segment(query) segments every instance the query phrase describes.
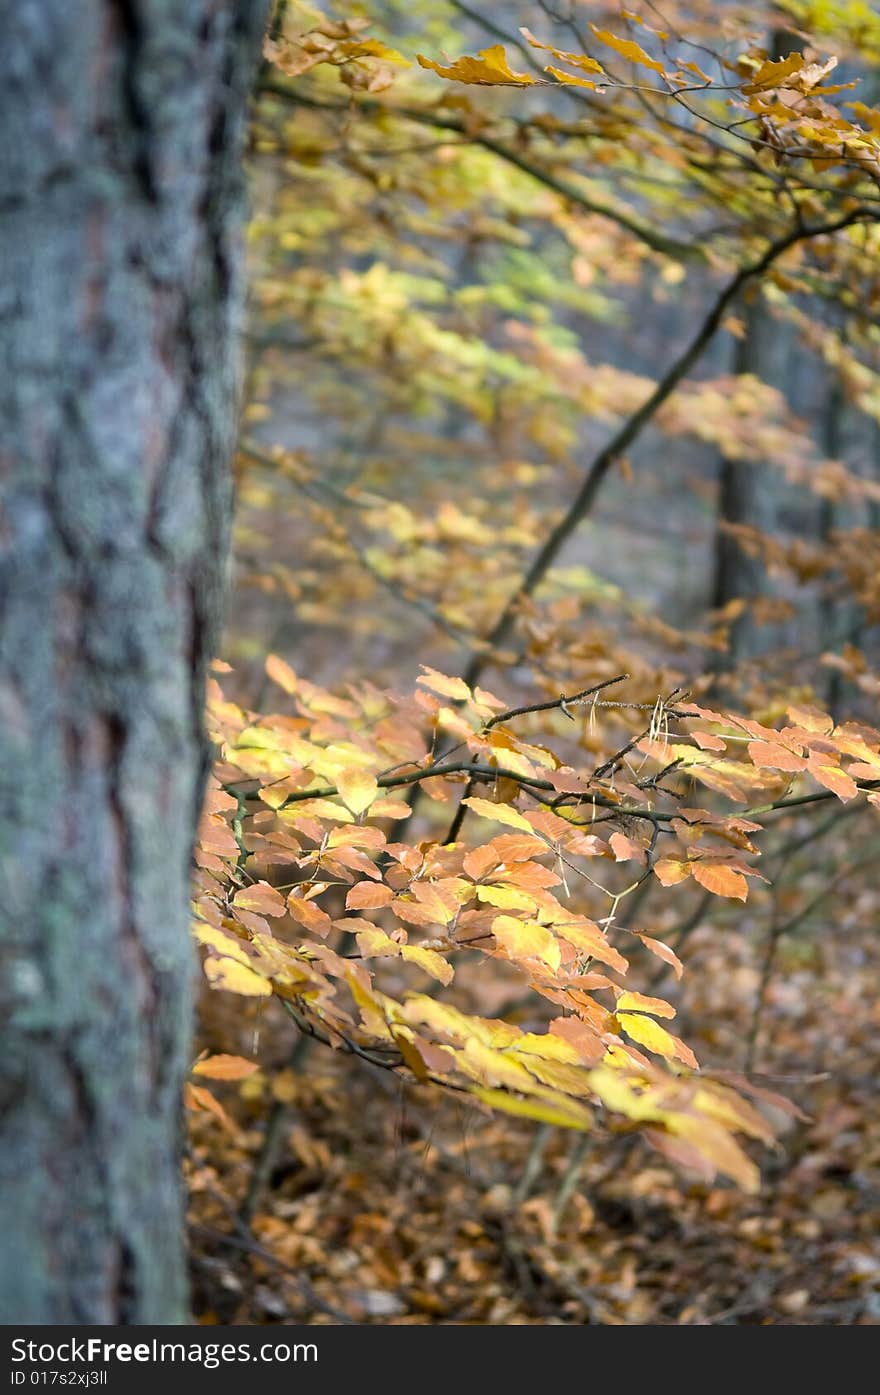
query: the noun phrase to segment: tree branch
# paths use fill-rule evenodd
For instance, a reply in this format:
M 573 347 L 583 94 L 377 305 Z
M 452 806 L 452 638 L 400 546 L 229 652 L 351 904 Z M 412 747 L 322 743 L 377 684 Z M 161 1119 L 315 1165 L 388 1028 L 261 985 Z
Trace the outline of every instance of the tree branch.
M 260 91 L 310 109 L 345 115 L 357 110 L 394 115 L 407 120 L 456 133 L 472 144 L 479 145 L 586 212 L 609 219 L 656 252 L 677 260 L 703 260 L 704 252 L 700 243 L 690 243 L 666 236 L 627 212 L 586 194 L 575 185 L 543 169 L 503 142 L 472 128 L 465 122 L 434 110 L 400 106 L 370 98 L 352 97 L 350 104 L 321 101 L 271 78 L 263 78 L 260 83 Z
M 701 356 L 717 332 L 728 309 L 748 282 L 764 274 L 785 251 L 800 242 L 838 231 L 866 218 L 875 218 L 870 211 L 859 206 L 834 221 L 820 226 L 798 226 L 770 244 L 756 261 L 741 268 L 721 290 L 694 337 L 664 375 L 645 402 L 621 427 L 590 465 L 579 491 L 566 513 L 551 532 L 507 603 L 485 642 L 493 650 L 503 643 L 513 628 L 521 602 L 532 594 L 543 580 L 564 545 L 590 512 L 606 476 L 622 454 L 632 445 Z M 473 686 L 491 656 L 484 650 L 473 655 L 463 675 L 464 681 Z

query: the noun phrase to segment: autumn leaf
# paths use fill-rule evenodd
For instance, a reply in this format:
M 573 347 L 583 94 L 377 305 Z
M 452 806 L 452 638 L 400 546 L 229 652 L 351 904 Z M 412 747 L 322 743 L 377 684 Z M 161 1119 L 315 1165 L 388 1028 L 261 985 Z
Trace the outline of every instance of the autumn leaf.
M 401 957 L 406 961 L 414 964 L 439 982 L 445 986 L 451 982 L 454 976 L 454 967 L 444 956 L 433 950 L 420 946 L 402 945 L 400 949 Z
M 613 50 L 628 61 L 648 68 L 664 76 L 663 66 L 644 51 L 639 44 L 632 40 L 622 39 L 607 31 L 601 29 L 591 23 L 590 27 L 598 40 Z
M 294 891 L 289 894 L 287 901 L 287 910 L 296 920 L 308 930 L 324 938 L 330 931 L 332 927 L 331 917 L 321 908 L 309 900 L 305 899 Z
M 691 1051 L 677 1038 L 663 1028 L 650 1017 L 624 1012 L 617 1014 L 622 1029 L 635 1041 L 649 1050 L 671 1060 L 678 1060 L 693 1069 L 697 1069 L 697 1062 Z
M 183 1097 L 185 1106 L 191 1109 L 199 1109 L 212 1114 L 230 1134 L 238 1136 L 240 1132 L 239 1127 L 210 1091 L 186 1081 Z
M 352 887 L 346 897 L 346 909 L 374 909 L 386 906 L 393 900 L 394 894 L 390 888 L 381 883 L 361 882 Z
M 648 950 L 669 965 L 673 970 L 677 979 L 681 979 L 684 969 L 680 960 L 669 946 L 658 940 L 640 932 L 634 932 Z
M 716 864 L 697 861 L 693 863 L 691 869 L 695 880 L 708 891 L 715 895 L 742 900 L 747 900 L 748 888 L 746 880 L 742 874 L 723 864 Z
M 583 71 L 594 73 L 602 77 L 606 76 L 601 64 L 591 56 L 562 50 L 538 40 L 528 28 L 521 27 L 520 31 L 531 46 L 550 53 L 570 66 L 576 67 Z M 599 86 L 595 81 L 583 78 L 565 71 L 553 65 L 548 65 L 544 70 L 550 73 L 561 83 L 589 88 L 594 90 Z
M 560 967 L 561 953 L 558 942 L 551 932 L 534 921 L 523 922 L 514 917 L 503 915 L 495 918 L 492 923 L 492 934 L 511 959 L 534 958 L 540 959 L 554 972 Z
M 417 678 L 416 682 L 421 685 L 440 695 L 459 701 L 468 701 L 471 696 L 471 691 L 467 684 L 459 677 L 446 675 L 428 666 L 422 665 L 423 673 Z
M 675 885 L 688 878 L 691 874 L 692 868 L 689 862 L 668 858 L 663 858 L 654 863 L 652 871 L 663 886 L 667 887 Z
M 336 778 L 337 789 L 348 809 L 357 816 L 366 812 L 378 795 L 379 787 L 374 776 L 366 770 L 350 768 L 340 772 Z
M 294 694 L 298 691 L 299 680 L 296 674 L 289 664 L 277 655 L 269 653 L 265 661 L 265 669 L 267 676 L 287 693 Z
M 228 957 L 218 957 L 211 955 L 205 959 L 204 974 L 213 988 L 232 992 L 245 996 L 271 996 L 272 986 L 268 980 L 243 963 Z
M 609 844 L 615 856 L 616 862 L 624 862 L 632 859 L 645 863 L 645 848 L 620 832 L 614 832 L 609 839 Z
M 432 70 L 447 79 L 469 84 L 492 85 L 512 85 L 516 86 L 533 85 L 536 80 L 530 75 L 513 71 L 507 61 L 503 45 L 495 45 L 480 51 L 477 58 L 466 56 L 460 58 L 445 67 L 419 53 L 416 57 L 421 67 Z
M 575 86 L 599 91 L 599 84 L 593 81 L 568 72 L 553 65 L 549 65 L 543 70 L 549 73 L 563 85 Z
M 805 66 L 804 54 L 793 52 L 784 58 L 779 60 L 767 60 L 761 64 L 748 83 L 744 84 L 742 89 L 744 93 L 750 94 L 780 86 L 790 77 Z
M 259 1068 L 258 1064 L 238 1056 L 222 1054 L 205 1057 L 196 1062 L 192 1069 L 192 1073 L 213 1079 L 231 1081 L 244 1079 L 255 1073 Z
M 803 758 L 780 744 L 761 741 L 750 741 L 748 745 L 748 752 L 754 764 L 759 767 L 791 772 L 801 772 L 805 767 L 805 762 Z
M 676 1010 L 669 1004 L 663 1000 L 646 996 L 637 992 L 626 990 L 617 997 L 616 1011 L 638 1011 L 665 1018 L 673 1018 L 676 1014 Z
M 287 907 L 284 896 L 273 887 L 265 882 L 258 882 L 234 894 L 233 904 L 236 908 L 251 911 L 261 915 L 279 917 L 285 915 Z
M 807 769 L 815 780 L 836 795 L 843 801 L 847 801 L 855 797 L 858 792 L 858 787 L 852 777 L 841 770 L 839 766 L 822 763 L 817 760 L 810 760 L 807 765 Z
M 506 824 L 510 828 L 519 828 L 528 833 L 533 833 L 532 826 L 524 815 L 511 808 L 509 804 L 493 804 L 491 800 L 472 797 L 461 800 L 465 804 L 483 819 L 491 819 L 496 823 Z
M 470 1091 L 474 1097 L 500 1112 L 560 1127 L 581 1130 L 587 1130 L 592 1125 L 592 1116 L 586 1108 L 579 1108 L 574 1102 L 558 1096 L 552 1100 L 516 1096 L 497 1088 L 487 1087 L 475 1087 Z

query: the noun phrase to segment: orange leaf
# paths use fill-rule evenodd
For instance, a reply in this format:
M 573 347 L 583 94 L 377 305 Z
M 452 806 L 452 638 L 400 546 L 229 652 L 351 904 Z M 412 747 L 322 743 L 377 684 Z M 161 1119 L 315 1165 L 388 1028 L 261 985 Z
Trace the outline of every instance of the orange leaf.
M 390 888 L 382 884 L 376 884 L 368 882 L 361 882 L 351 888 L 346 897 L 346 909 L 375 909 L 388 905 L 393 898 L 393 893 Z
M 691 864 L 676 859 L 664 858 L 655 863 L 653 869 L 655 875 L 663 886 L 671 886 L 681 882 L 691 874 Z
M 193 1066 L 192 1073 L 213 1079 L 230 1081 L 244 1079 L 256 1072 L 259 1068 L 258 1064 L 239 1056 L 224 1054 L 218 1054 L 201 1059 Z
M 817 761 L 810 761 L 806 767 L 816 781 L 832 792 L 845 802 L 851 799 L 859 792 L 854 780 L 837 766 L 825 764 L 821 764 Z
M 708 891 L 716 895 L 733 898 L 745 901 L 748 893 L 747 882 L 742 874 L 725 865 L 702 862 L 696 862 L 691 865 L 694 879 Z
M 267 883 L 261 881 L 236 893 L 233 899 L 233 905 L 237 908 L 255 912 L 259 914 L 278 917 L 286 914 L 286 903 L 284 897 L 273 887 Z
M 805 760 L 782 745 L 763 741 L 752 741 L 748 743 L 749 755 L 754 765 L 758 767 L 790 772 L 801 772 L 805 767 Z
M 294 918 L 307 929 L 323 938 L 327 935 L 332 927 L 332 922 L 329 915 L 310 901 L 305 900 L 291 893 L 288 898 L 287 909 Z
M 265 663 L 265 669 L 267 676 L 289 694 L 295 694 L 298 690 L 300 681 L 294 670 L 282 659 L 274 654 L 268 654 Z
M 683 972 L 683 965 L 671 948 L 662 942 L 639 932 L 634 932 L 650 952 L 671 966 L 677 979 L 681 979 Z
M 620 862 L 635 860 L 644 863 L 645 859 L 645 849 L 640 845 L 629 838 L 621 832 L 616 832 L 609 838 L 609 844 L 615 855 L 615 861 Z

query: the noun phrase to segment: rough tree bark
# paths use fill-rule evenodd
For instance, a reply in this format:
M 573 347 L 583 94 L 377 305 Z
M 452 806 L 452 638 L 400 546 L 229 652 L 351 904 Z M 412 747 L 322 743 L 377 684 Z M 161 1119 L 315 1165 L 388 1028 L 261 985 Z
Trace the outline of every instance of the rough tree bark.
M 231 507 L 229 469 L 237 392 L 236 340 L 241 308 L 240 161 L 246 102 L 266 7 L 260 0 L 3 0 L 0 57 L 0 839 L 0 1321 L 155 1324 L 185 1319 L 187 1303 L 180 1180 L 180 1089 L 188 1058 L 193 965 L 187 921 L 189 858 L 208 756 L 202 721 L 203 684 L 219 621 Z

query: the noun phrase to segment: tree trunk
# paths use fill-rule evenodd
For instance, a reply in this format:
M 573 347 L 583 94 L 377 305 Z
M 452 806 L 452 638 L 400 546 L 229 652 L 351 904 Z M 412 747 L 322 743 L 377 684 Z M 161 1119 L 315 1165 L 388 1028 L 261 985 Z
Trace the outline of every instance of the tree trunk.
M 236 341 L 241 310 L 240 160 L 246 103 L 265 7 L 249 0 L 6 0 L 0 63 L 0 266 L 0 1062 L 0 1322 L 159 1323 L 185 1320 L 187 1305 L 182 1219 L 180 1090 L 188 1063 L 193 969 L 187 915 L 190 851 L 209 755 L 202 723 L 203 684 L 220 617 L 231 508 L 230 459 L 237 393 Z
M 774 532 L 778 510 L 777 492 L 779 483 L 762 465 L 723 457 L 720 463 L 712 597 L 712 607 L 720 610 L 736 599 L 748 602 L 745 610 L 730 622 L 727 651 L 714 660 L 716 673 L 735 669 L 740 660 L 753 656 L 763 646 L 749 605 L 767 592 L 766 570 L 760 558 L 751 556 L 725 528 L 725 524 L 744 525 L 768 534 Z M 743 335 L 736 343 L 733 370 L 736 375 L 749 374 L 768 384 L 783 388 L 792 348 L 792 336 L 785 327 L 775 322 L 758 288 L 752 290 L 741 305 Z M 767 52 L 773 60 L 782 59 L 797 46 L 792 36 L 782 29 L 772 32 Z M 765 636 L 763 648 L 771 643 Z
M 764 464 L 723 457 L 720 464 L 712 594 L 712 606 L 719 610 L 734 600 L 746 600 L 747 608 L 731 622 L 727 652 L 719 657 L 716 666 L 719 672 L 735 668 L 739 662 L 772 647 L 779 638 L 762 632 L 752 616 L 751 603 L 767 593 L 767 571 L 761 558 L 752 556 L 724 526 L 738 523 L 767 534 L 775 533 L 784 508 L 785 484 L 779 473 Z M 784 391 L 791 363 L 796 363 L 796 345 L 788 327 L 776 321 L 759 294 L 742 306 L 743 337 L 737 341 L 733 367 L 735 374 L 749 374 Z

